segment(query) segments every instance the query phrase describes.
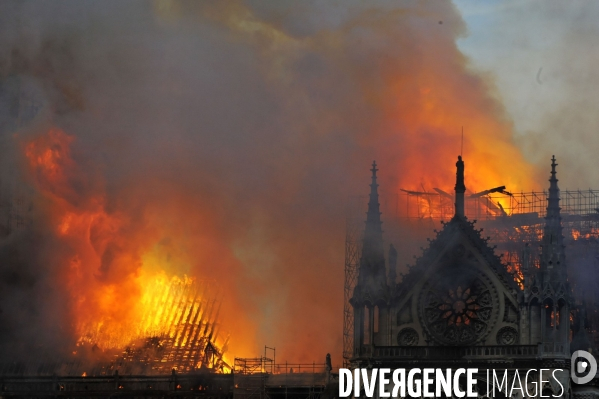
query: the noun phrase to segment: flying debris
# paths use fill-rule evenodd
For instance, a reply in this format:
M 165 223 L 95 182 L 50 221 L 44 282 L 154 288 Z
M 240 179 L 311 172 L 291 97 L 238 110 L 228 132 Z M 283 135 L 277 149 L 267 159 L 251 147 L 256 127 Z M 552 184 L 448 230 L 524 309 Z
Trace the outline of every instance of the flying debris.
M 434 190 L 442 196 L 453 200 L 453 195 L 450 194 L 440 189 L 435 187 Z
M 429 192 L 423 191 L 414 191 L 402 189 L 399 189 L 404 192 L 405 192 L 409 195 L 422 195 L 435 196 L 438 194 Z
M 497 187 L 486 190 L 470 195 L 471 198 L 475 198 L 484 196 L 492 193 L 496 193 L 496 192 L 510 196 L 512 196 L 512 193 L 505 191 L 506 186 L 500 186 L 498 187 Z

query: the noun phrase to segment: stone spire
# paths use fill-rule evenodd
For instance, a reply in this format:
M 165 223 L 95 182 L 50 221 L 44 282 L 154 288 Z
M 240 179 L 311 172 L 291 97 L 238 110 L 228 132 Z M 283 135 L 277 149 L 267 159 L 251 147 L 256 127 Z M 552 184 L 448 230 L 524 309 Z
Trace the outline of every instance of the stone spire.
M 552 158 L 550 184 L 548 202 L 542 241 L 541 242 L 542 247 L 541 260 L 541 270 L 546 281 L 549 279 L 558 279 L 554 281 L 564 281 L 566 278 L 566 271 L 564 245 L 564 238 L 562 232 L 561 217 L 560 213 L 558 180 L 556 177 L 556 166 L 558 165 L 554 156 Z
M 382 230 L 382 225 L 378 191 L 376 162 L 373 161 L 371 172 L 372 174 L 370 188 L 371 188 L 367 214 L 366 223 L 363 241 L 362 254 L 360 261 L 360 280 L 363 280 L 367 275 L 376 279 L 382 274 L 383 280 L 385 277 L 385 266 Z
M 382 241 L 382 225 L 380 208 L 378 192 L 378 188 L 376 172 L 378 171 L 375 160 L 373 162 L 371 172 L 372 172 L 370 188 L 371 188 L 370 192 L 367 215 L 365 235 L 365 239 L 368 238 L 378 241 Z
M 466 188 L 464 182 L 464 163 L 461 156 L 458 156 L 458 161 L 456 162 L 456 166 L 457 170 L 456 173 L 455 196 L 455 215 L 463 218 L 465 216 L 464 207 L 464 195 Z

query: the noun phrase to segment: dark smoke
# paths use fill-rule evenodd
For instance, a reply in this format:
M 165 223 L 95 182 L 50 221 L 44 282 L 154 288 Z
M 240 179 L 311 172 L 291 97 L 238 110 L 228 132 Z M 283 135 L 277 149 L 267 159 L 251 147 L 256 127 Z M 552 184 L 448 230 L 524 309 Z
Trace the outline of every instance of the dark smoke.
M 478 167 L 470 172 L 471 181 L 492 187 L 509 182 L 522 185 L 531 181 L 529 168 L 512 143 L 511 125 L 501 106 L 487 94 L 490 84 L 467 69 L 467 59 L 456 49 L 455 39 L 464 33 L 464 24 L 449 2 L 229 2 L 65 1 L 61 2 L 3 1 L 0 6 L 0 78 L 33 79 L 46 104 L 42 116 L 22 130 L 4 133 L 9 151 L 38 203 L 31 228 L 7 238 L 1 250 L 2 290 L 0 294 L 0 356 L 15 341 L 25 344 L 34 335 L 65 349 L 74 338 L 70 310 L 88 291 L 114 284 L 124 299 L 131 290 L 129 283 L 139 270 L 144 254 L 156 248 L 186 262 L 164 266 L 171 271 L 217 280 L 225 292 L 223 326 L 231 332 L 231 353 L 236 356 L 255 356 L 266 344 L 277 347 L 277 358 L 312 362 L 331 352 L 338 363 L 341 350 L 343 279 L 344 204 L 349 195 L 367 193 L 371 160 L 380 162 L 381 188 L 395 193 L 399 185 L 419 188 L 424 178 L 430 186 L 451 186 L 460 125 L 466 118 L 476 127 L 466 141 L 471 160 L 478 156 Z M 89 237 L 101 263 L 82 263 L 82 297 L 74 299 L 60 283 L 78 246 L 55 235 L 55 209 L 91 210 L 101 196 L 105 213 L 123 221 L 114 232 L 92 230 Z M 67 176 L 58 183 L 45 180 L 26 167 L 22 146 L 46 134 L 54 126 L 73 138 Z M 508 166 L 497 152 L 513 152 Z M 127 313 L 126 299 L 119 311 Z

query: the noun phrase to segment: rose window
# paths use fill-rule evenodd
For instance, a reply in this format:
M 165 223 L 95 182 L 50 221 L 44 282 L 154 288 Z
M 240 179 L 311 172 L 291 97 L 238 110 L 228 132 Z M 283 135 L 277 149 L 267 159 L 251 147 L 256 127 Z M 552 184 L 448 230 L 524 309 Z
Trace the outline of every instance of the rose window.
M 441 317 L 447 320 L 448 325 L 456 325 L 458 326 L 463 324 L 467 325 L 471 324 L 472 320 L 477 319 L 478 317 L 476 312 L 480 309 L 480 305 L 477 302 L 477 297 L 470 288 L 464 288 L 459 285 L 455 291 L 450 289 L 447 294 L 443 299 L 443 303 L 439 305 L 439 309 L 442 313 Z
M 432 337 L 443 344 L 458 345 L 471 344 L 483 338 L 488 332 L 494 321 L 495 309 L 493 305 L 492 292 L 489 285 L 484 282 L 482 277 L 467 270 L 452 273 L 448 273 L 427 284 L 423 288 L 421 299 L 421 311 L 424 326 Z

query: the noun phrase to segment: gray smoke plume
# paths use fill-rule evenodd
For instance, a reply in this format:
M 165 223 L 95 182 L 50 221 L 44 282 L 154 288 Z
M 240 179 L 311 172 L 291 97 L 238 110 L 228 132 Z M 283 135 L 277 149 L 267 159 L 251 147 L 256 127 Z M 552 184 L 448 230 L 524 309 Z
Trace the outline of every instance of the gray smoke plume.
M 508 183 L 527 187 L 535 170 L 523 160 L 512 140 L 512 126 L 501 105 L 489 94 L 493 83 L 473 72 L 454 42 L 466 31 L 458 13 L 450 2 L 330 1 L 287 2 L 71 1 L 55 2 L 1 1 L 0 12 L 0 79 L 31 81 L 41 105 L 38 116 L 4 132 L 4 151 L 14 162 L 6 166 L 31 193 L 32 225 L 6 237 L 1 246 L 0 336 L 2 353 L 16 341 L 24 348 L 34 335 L 67 352 L 76 339 L 74 324 L 87 306 L 99 308 L 92 293 L 113 289 L 112 313 L 126 315 L 138 289 L 133 283 L 148 253 L 160 253 L 167 272 L 218 280 L 225 293 L 222 328 L 231 332 L 230 351 L 233 356 L 255 356 L 266 345 L 277 347 L 277 358 L 312 362 L 331 352 L 338 363 L 341 349 L 345 212 L 343 207 L 349 195 L 368 193 L 370 163 L 378 160 L 381 189 L 393 195 L 400 187 L 451 187 L 463 120 L 473 121 L 464 145 L 470 155 L 469 183 L 482 189 Z M 100 214 L 86 234 L 66 238 L 56 231 L 71 215 L 87 214 Z M 50 178 L 36 143 L 43 143 L 56 128 L 50 147 L 65 176 Z

